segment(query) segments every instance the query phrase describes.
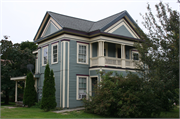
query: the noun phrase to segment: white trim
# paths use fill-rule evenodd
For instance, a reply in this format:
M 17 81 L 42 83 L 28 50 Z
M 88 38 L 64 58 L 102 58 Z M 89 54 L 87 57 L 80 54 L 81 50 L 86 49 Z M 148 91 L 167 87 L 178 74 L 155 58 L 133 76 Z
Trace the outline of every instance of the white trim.
M 31 53 L 35 54 L 38 53 L 38 50 L 34 51 Z
M 125 71 L 126 73 L 127 70 L 125 69 L 119 69 L 107 68 L 102 68 L 102 70 L 108 70 L 121 71 Z M 94 70 L 97 71 L 95 70 L 100 70 L 100 68 L 92 68 L 94 69 L 90 69 L 90 71 Z M 129 70 L 128 71 L 133 72 L 137 72 L 134 70 Z
M 46 66 L 46 64 L 44 64 L 44 49 L 47 48 L 47 64 L 48 62 L 48 46 L 50 45 L 43 47 L 42 50 L 42 66 Z
M 58 56 L 59 46 L 59 42 L 56 43 L 51 45 L 51 64 L 55 64 L 58 63 Z M 52 62 L 54 61 L 53 58 L 53 46 L 54 46 L 57 45 L 57 61 L 56 62 Z
M 86 78 L 86 99 L 88 99 L 88 86 L 89 82 L 88 84 L 89 79 L 88 81 L 89 76 L 76 76 L 76 100 L 82 100 L 80 99 L 79 98 L 79 78 L 81 77 Z
M 41 37 L 45 37 L 45 36 L 49 35 L 48 33 L 47 35 L 44 35 L 46 32 L 48 27 L 48 28 L 51 22 L 57 30 L 59 30 L 63 28 L 60 25 L 58 25 L 58 23 L 56 23 L 56 21 L 53 18 L 51 18 L 48 20 L 48 23 L 46 24 L 46 26 L 42 34 Z M 50 34 L 52 34 L 50 33 Z
M 67 66 L 68 64 L 67 69 L 68 67 L 67 72 L 67 108 L 69 108 L 69 56 L 70 52 L 69 49 L 70 51 L 69 45 L 69 41 L 68 44 L 68 58 L 67 62 L 68 60 Z
M 109 27 L 109 28 L 104 31 L 110 33 L 111 33 L 118 29 L 119 28 L 124 25 L 126 28 L 131 34 L 134 38 L 138 38 L 139 40 L 139 37 L 130 26 L 124 19 L 122 19 L 120 20 L 113 25 Z
M 26 76 L 23 76 L 19 77 L 13 77 L 9 79 L 11 80 L 19 81 L 22 80 L 26 80 Z
M 61 88 L 62 81 L 62 77 L 61 79 L 62 73 L 62 41 L 61 44 L 61 57 L 60 70 L 60 107 L 62 107 L 61 101 L 62 99 L 61 100 L 62 97 L 61 90 L 62 86 Z
M 89 64 L 89 59 L 88 48 L 88 44 L 81 43 L 77 43 L 77 63 L 80 64 Z M 86 63 L 79 62 L 78 57 L 79 59 L 79 54 L 78 56 L 79 52 L 79 45 L 83 45 L 86 46 Z
M 65 106 L 65 63 L 66 65 L 65 56 L 65 51 L 66 47 L 65 49 L 66 45 L 65 46 L 66 42 L 63 42 L 63 109 Z

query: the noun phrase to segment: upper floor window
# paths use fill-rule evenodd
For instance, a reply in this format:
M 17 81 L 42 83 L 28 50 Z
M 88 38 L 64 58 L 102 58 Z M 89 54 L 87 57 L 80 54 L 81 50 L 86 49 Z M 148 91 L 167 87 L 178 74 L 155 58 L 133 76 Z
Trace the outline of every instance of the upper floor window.
M 48 46 L 47 46 L 43 48 L 42 49 L 42 64 L 43 66 L 47 64 L 48 60 Z
M 58 43 L 54 43 L 56 44 L 52 44 L 51 51 L 51 63 L 53 64 L 58 62 Z
M 88 64 L 88 44 L 78 43 L 77 44 L 77 63 Z
M 133 53 L 133 60 L 139 60 L 139 54 L 137 53 Z

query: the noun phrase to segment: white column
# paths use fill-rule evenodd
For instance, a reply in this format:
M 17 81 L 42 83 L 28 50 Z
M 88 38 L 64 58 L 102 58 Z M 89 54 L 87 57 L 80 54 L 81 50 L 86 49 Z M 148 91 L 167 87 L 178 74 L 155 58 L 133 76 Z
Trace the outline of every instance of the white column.
M 15 102 L 17 102 L 17 81 L 15 81 Z
M 99 60 L 98 58 L 99 62 L 99 66 L 104 66 L 105 64 L 104 51 L 104 41 L 103 40 L 99 40 L 98 43 L 98 47 L 99 53 L 98 54 Z
M 121 61 L 122 67 L 123 68 L 125 68 L 126 63 L 125 58 L 125 45 L 122 44 L 121 47 L 121 55 L 122 63 Z

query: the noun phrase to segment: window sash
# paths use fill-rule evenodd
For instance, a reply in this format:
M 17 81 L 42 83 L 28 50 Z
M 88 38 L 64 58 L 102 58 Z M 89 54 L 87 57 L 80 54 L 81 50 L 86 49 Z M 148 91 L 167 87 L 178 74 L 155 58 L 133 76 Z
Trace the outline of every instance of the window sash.
M 87 53 L 86 49 L 87 51 L 87 46 L 85 45 L 79 45 L 78 59 L 78 62 L 85 63 L 86 63 L 87 59 L 86 56 L 87 58 Z
M 78 81 L 79 85 L 78 90 L 79 88 L 78 95 L 79 99 L 83 99 L 81 98 L 86 97 L 86 82 L 87 78 L 85 77 L 79 77 L 79 83 Z
M 47 64 L 47 59 L 48 51 L 47 47 L 43 49 L 43 56 L 44 54 L 43 58 L 44 62 L 42 63 Z
M 52 47 L 53 52 L 51 53 L 53 53 L 52 57 L 54 57 L 52 59 L 53 63 L 57 62 L 57 53 L 58 49 L 57 51 L 57 45 L 53 45 L 53 49 Z

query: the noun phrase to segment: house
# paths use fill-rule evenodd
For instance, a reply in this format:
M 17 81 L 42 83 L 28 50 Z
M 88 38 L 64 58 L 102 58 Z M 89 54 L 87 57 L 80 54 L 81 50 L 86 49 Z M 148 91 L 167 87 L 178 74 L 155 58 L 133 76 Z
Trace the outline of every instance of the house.
M 50 67 L 54 72 L 56 93 L 56 97 L 57 107 L 68 108 L 72 108 L 76 107 L 83 106 L 82 99 L 84 97 L 88 98 L 87 93 L 94 95 L 92 92 L 93 88 L 93 84 L 96 82 L 101 81 L 101 76 L 96 72 L 104 70 L 105 72 L 112 71 L 116 71 L 125 75 L 127 70 L 130 71 L 135 72 L 135 66 L 133 61 L 138 62 L 139 58 L 138 52 L 133 46 L 135 42 L 143 42 L 138 34 L 135 29 L 136 29 L 135 23 L 126 10 L 103 19 L 96 22 L 86 20 L 64 15 L 48 11 L 45 15 L 41 24 L 34 38 L 34 42 L 38 44 L 38 49 L 32 53 L 36 54 L 35 75 L 35 85 L 39 101 L 42 97 L 42 92 L 44 77 L 44 72 L 46 64 L 49 63 Z M 26 78 L 24 76 L 19 78 L 13 78 L 10 80 L 21 80 Z

